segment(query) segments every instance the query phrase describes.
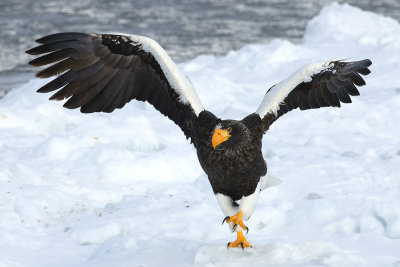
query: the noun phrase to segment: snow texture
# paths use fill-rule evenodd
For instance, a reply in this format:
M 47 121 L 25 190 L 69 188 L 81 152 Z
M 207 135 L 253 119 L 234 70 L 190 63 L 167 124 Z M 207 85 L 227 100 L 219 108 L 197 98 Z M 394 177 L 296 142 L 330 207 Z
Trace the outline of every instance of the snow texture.
M 277 112 L 280 108 L 279 106 L 293 89 L 300 84 L 304 82 L 311 82 L 313 75 L 323 72 L 333 67 L 332 60 L 322 62 L 314 63 L 310 63 L 302 67 L 290 76 L 272 87 L 265 95 L 261 103 L 256 112 L 262 120 L 267 113 L 272 113 L 278 116 Z
M 166 52 L 157 42 L 150 38 L 144 36 L 136 35 L 119 34 L 129 37 L 129 39 L 136 43 L 139 43 L 144 51 L 151 53 L 160 65 L 171 87 L 178 93 L 180 102 L 185 104 L 189 104 L 193 109 L 196 115 L 198 116 L 200 112 L 204 110 L 200 100 L 191 82 L 187 76 L 183 73 L 173 61 Z
M 318 62 L 340 55 L 353 60 L 372 59 L 371 74 L 365 77 L 367 85 L 360 88 L 361 95 L 353 98 L 353 103 L 337 108 L 290 112 L 273 124 L 263 140 L 263 152 L 269 171 L 282 181 L 281 185 L 262 190 L 254 213 L 246 224 L 250 230 L 247 236 L 253 249 L 226 249 L 226 242 L 236 239 L 227 226 L 222 224 L 223 216 L 207 179 L 198 163 L 195 151 L 175 125 L 146 103 L 134 102 L 112 113 L 81 114 L 76 110 L 63 109 L 60 102 L 47 101 L 48 95 L 34 92 L 47 80 L 33 79 L 28 83 L 9 92 L 0 102 L 0 266 L 208 266 L 400 266 L 400 62 L 400 25 L 396 21 L 346 5 L 331 4 L 308 23 L 302 44 L 277 39 L 265 45 L 248 45 L 223 57 L 200 56 L 179 66 L 192 80 L 206 107 L 222 118 L 241 119 L 256 109 L 267 89 L 309 62 Z

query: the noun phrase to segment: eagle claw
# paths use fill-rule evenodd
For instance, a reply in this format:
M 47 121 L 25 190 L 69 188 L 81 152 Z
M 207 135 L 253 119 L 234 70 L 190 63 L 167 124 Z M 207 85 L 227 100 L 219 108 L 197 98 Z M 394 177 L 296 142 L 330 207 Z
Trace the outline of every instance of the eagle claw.
M 235 231 L 238 225 L 239 224 L 234 224 L 233 227 L 234 232 Z
M 228 242 L 227 247 L 227 248 L 232 247 L 241 247 L 242 249 L 243 250 L 248 247 L 250 248 L 252 247 L 250 243 L 248 242 L 244 236 L 242 231 L 238 231 L 240 232 L 237 232 L 237 239 L 233 242 Z
M 225 221 L 229 220 L 230 218 L 230 216 L 226 216 L 223 221 L 222 224 L 223 225 Z
M 248 234 L 248 227 L 245 225 L 244 224 L 242 219 L 243 213 L 244 212 L 240 211 L 235 215 L 231 216 L 226 216 L 223 221 L 222 224 L 224 224 L 225 220 L 227 223 L 231 223 L 231 221 L 233 225 L 232 226 L 233 231 L 236 231 L 239 225 L 240 227 L 240 228 L 247 231 Z

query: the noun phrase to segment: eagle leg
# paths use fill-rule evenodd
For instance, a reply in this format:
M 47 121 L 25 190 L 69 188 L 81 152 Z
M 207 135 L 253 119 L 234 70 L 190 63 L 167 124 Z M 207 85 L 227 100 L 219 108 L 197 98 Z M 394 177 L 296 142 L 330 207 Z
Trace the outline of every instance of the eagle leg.
M 244 212 L 240 211 L 235 215 L 230 217 L 230 216 L 225 217 L 225 218 L 222 223 L 226 222 L 225 221 L 228 223 L 233 223 L 233 231 L 237 230 L 237 227 L 240 226 L 244 231 L 245 229 L 248 233 L 249 228 L 245 225 L 244 225 L 242 217 L 243 217 L 243 213 Z
M 237 232 L 237 238 L 234 242 L 230 242 L 227 244 L 227 248 L 232 247 L 239 247 L 239 246 L 244 250 L 245 247 L 252 247 L 250 243 L 245 238 L 242 230 L 241 230 Z

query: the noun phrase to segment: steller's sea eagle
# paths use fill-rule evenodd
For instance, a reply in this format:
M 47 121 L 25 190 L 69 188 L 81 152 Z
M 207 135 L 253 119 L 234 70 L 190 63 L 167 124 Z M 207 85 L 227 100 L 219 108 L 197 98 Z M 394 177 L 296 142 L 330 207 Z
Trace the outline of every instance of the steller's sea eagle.
M 133 99 L 146 101 L 181 128 L 187 139 L 190 139 L 196 149 L 199 161 L 208 178 L 218 202 L 225 216 L 223 222 L 229 223 L 231 230 L 237 232 L 237 239 L 233 242 L 228 243 L 227 247 L 252 247 L 245 238 L 243 232 L 249 228 L 242 222 L 252 216 L 260 191 L 272 183 L 268 179 L 266 162 L 261 151 L 263 135 L 276 120 L 284 114 L 296 108 L 303 110 L 330 106 L 339 108 L 341 103 L 351 103 L 351 96 L 360 95 L 356 86 L 366 85 L 360 74 L 365 75 L 370 73 L 369 67 L 372 63 L 368 59 L 352 62 L 341 60 L 331 60 L 306 65 L 289 77 L 268 89 L 257 111 L 240 120 L 222 120 L 209 111 L 205 110 L 190 80 L 182 73 L 160 45 L 152 39 L 143 36 L 122 34 L 91 34 L 70 32 L 50 35 L 36 40 L 40 45 L 27 51 L 31 55 L 45 54 L 29 62 L 32 66 L 41 66 L 53 64 L 37 73 L 38 77 L 45 78 L 60 74 L 57 78 L 40 88 L 38 92 L 45 93 L 57 90 L 50 98 L 56 100 L 68 99 L 63 106 L 70 109 L 79 108 L 83 113 L 102 112 L 111 112 L 117 108 L 121 108 Z

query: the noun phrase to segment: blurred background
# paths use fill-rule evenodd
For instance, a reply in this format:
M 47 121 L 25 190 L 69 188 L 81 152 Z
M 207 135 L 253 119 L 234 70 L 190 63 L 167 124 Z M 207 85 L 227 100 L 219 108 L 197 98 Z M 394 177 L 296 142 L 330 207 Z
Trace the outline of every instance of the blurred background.
M 220 55 L 225 54 L 230 50 L 236 50 L 249 43 L 266 43 L 275 38 L 284 38 L 296 43 L 301 41 L 307 21 L 317 14 L 323 6 L 336 1 L 330 0 L 307 0 L 303 1 L 273 0 L 266 1 L 254 0 L 225 0 L 221 1 L 207 0 L 132 0 L 119 1 L 95 0 L 65 1 L 61 0 L 0 0 L 0 7 L 0 97 L 12 88 L 24 83 L 33 77 L 34 70 L 26 64 L 31 58 L 23 52 L 35 45 L 34 40 L 44 35 L 66 31 L 99 32 L 120 32 L 131 33 L 149 36 L 159 42 L 176 62 L 181 62 L 202 54 L 209 54 Z M 378 1 L 364 0 L 348 0 L 335 2 L 346 3 L 400 20 L 400 0 L 382 0 Z

